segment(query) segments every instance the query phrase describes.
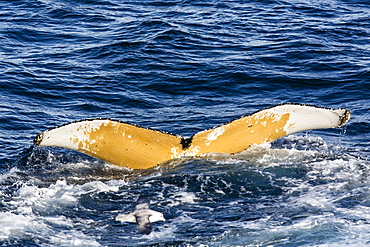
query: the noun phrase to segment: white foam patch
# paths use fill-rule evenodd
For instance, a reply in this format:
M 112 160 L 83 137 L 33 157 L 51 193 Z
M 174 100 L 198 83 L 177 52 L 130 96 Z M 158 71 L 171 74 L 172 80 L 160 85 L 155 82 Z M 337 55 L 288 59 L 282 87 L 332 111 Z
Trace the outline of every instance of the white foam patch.
M 3 174 L 0 174 L 0 180 L 1 182 L 6 180 L 10 177 L 14 175 L 18 172 L 19 172 L 19 169 L 17 168 L 13 168 L 9 170 L 10 171 Z
M 50 240 L 54 245 L 59 246 L 87 246 L 95 247 L 96 246 L 101 246 L 99 243 L 94 240 L 88 239 L 86 239 L 86 237 L 82 232 L 78 231 L 64 231 L 62 232 L 58 232 L 54 234 L 54 235 L 50 237 Z
M 58 181 L 48 187 L 41 188 L 34 185 L 23 185 L 8 202 L 3 202 L 6 206 L 6 212 L 0 212 L 0 241 L 10 241 L 13 239 L 32 239 L 55 246 L 100 246 L 95 236 L 88 236 L 79 230 L 81 224 L 87 226 L 93 223 L 91 220 L 81 219 L 69 219 L 61 214 L 66 210 L 72 210 L 78 206 L 80 197 L 85 194 L 105 192 L 117 192 L 123 181 L 112 180 L 112 181 L 105 183 L 98 181 L 91 182 L 80 185 L 73 185 L 69 184 L 65 181 Z
M 37 235 L 41 233 L 43 229 L 47 230 L 48 228 L 46 224 L 41 221 L 37 221 L 34 216 L 18 214 L 10 212 L 0 212 L 0 241 L 6 241 L 13 238 L 20 239 L 31 236 L 36 234 Z
M 367 246 L 368 238 L 370 231 L 368 225 L 363 222 L 354 222 L 337 216 L 333 213 L 327 212 L 320 215 L 314 215 L 305 217 L 290 224 L 282 224 L 275 222 L 269 217 L 264 218 L 253 221 L 235 223 L 229 225 L 230 229 L 219 236 L 214 236 L 213 241 L 220 245 L 227 244 L 232 242 L 235 246 L 275 246 L 292 245 L 296 244 L 302 246 L 313 246 L 312 243 L 316 243 L 314 246 L 340 246 L 339 243 L 343 246 Z M 312 242 L 308 245 L 302 245 L 301 240 Z
M 223 221 L 223 227 L 228 230 L 218 236 L 213 237 L 215 245 L 228 245 L 232 243 L 237 246 L 258 246 L 293 245 L 299 243 L 303 240 L 316 246 L 368 246 L 370 231 L 368 224 L 370 220 L 370 191 L 368 187 L 370 182 L 369 171 L 369 162 L 363 159 L 351 156 L 342 151 L 341 147 L 326 143 L 321 137 L 299 136 L 290 136 L 285 139 L 309 150 L 298 150 L 294 148 L 276 150 L 261 146 L 254 146 L 239 154 L 233 156 L 233 158 L 243 159 L 270 166 L 285 166 L 290 163 L 302 166 L 308 171 L 304 176 L 289 178 L 280 177 L 279 179 L 285 180 L 284 195 L 280 200 L 275 201 L 273 205 L 267 205 L 261 204 L 261 210 L 269 210 L 277 212 L 255 220 L 247 221 Z M 284 212 L 288 212 L 285 217 Z M 258 208 L 258 204 L 254 206 Z
M 80 231 L 74 230 L 72 221 L 62 216 L 44 217 L 38 215 L 31 212 L 25 212 L 21 213 L 8 211 L 6 212 L 0 213 L 0 241 L 9 241 L 22 239 L 27 240 L 32 239 L 37 242 L 38 241 L 49 243 L 53 246 L 101 246 L 98 242 L 91 237 L 87 236 Z M 65 228 L 69 229 L 61 232 L 60 228 Z
M 266 144 L 254 145 L 247 149 L 239 153 L 232 155 L 231 158 L 235 160 L 245 160 L 255 164 L 266 166 L 271 165 L 291 164 L 295 164 L 299 163 L 303 161 L 311 160 L 315 159 L 319 152 L 315 151 L 298 150 L 294 148 L 289 149 L 285 148 L 279 149 L 275 148 L 271 148 L 271 144 L 267 143 Z
M 195 193 L 191 192 L 180 191 L 174 195 L 176 201 L 183 203 L 194 204 L 197 197 L 196 197 Z
M 194 192 L 187 192 L 183 190 L 181 190 L 176 192 L 170 197 L 171 201 L 172 202 L 168 205 L 172 207 L 174 207 L 183 204 L 194 204 L 197 198 Z
M 148 235 L 143 235 L 141 238 L 153 240 L 160 240 L 160 241 L 164 239 L 168 240 L 171 239 L 175 239 L 176 237 L 174 233 L 175 232 L 176 232 L 178 228 L 177 229 L 176 225 L 169 225 L 167 222 L 166 226 L 161 226 L 157 224 L 154 225 L 155 230 L 154 230 Z
M 48 188 L 39 188 L 35 186 L 28 186 L 26 185 L 20 188 L 17 193 L 17 197 L 10 203 L 18 206 L 18 210 L 23 208 L 23 211 L 27 211 L 28 208 L 32 209 L 33 211 L 42 212 L 53 210 L 60 208 L 75 206 L 78 200 L 72 191 L 74 185 L 68 185 L 63 181 L 58 181 L 57 183 L 52 185 Z

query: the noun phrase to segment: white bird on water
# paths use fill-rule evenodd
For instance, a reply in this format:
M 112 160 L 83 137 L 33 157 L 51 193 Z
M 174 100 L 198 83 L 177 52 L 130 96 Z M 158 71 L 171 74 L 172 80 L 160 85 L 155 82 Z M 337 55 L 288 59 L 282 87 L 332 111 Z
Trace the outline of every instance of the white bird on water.
M 137 205 L 135 207 L 135 211 L 129 214 L 120 214 L 116 217 L 116 221 L 137 223 L 138 228 L 138 232 L 141 234 L 150 234 L 152 230 L 152 226 L 151 223 L 158 221 L 165 221 L 165 219 L 162 213 L 152 210 L 149 209 L 150 203 L 150 201 L 148 197 L 144 195 L 139 196 L 139 197 L 137 201 Z

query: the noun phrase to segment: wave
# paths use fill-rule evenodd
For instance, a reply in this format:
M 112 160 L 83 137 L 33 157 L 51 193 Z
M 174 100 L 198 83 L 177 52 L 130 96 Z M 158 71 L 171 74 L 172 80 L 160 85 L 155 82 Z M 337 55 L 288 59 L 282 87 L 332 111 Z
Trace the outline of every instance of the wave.
M 273 143 L 274 149 L 269 145 L 255 146 L 237 155 L 211 154 L 204 158 L 175 160 L 145 171 L 139 171 L 111 166 L 84 155 L 54 148 L 35 148 L 26 153 L 16 166 L 1 175 L 1 228 L 0 241 L 4 243 L 29 243 L 64 246 L 97 246 L 123 242 L 137 245 L 163 243 L 182 245 L 203 243 L 212 246 L 241 244 L 245 246 L 296 243 L 303 241 L 333 244 L 339 240 L 351 244 L 364 242 L 368 232 L 363 224 L 370 220 L 366 213 L 369 195 L 366 189 L 369 183 L 368 160 L 352 156 L 341 147 L 326 143 L 321 138 L 309 136 L 290 136 L 278 143 Z M 153 209 L 163 212 L 167 222 L 154 224 L 154 233 L 147 237 L 136 236 L 136 225 L 115 222 L 114 218 L 119 212 L 131 212 L 140 193 L 150 196 Z M 104 237 L 105 231 L 109 231 L 109 237 Z

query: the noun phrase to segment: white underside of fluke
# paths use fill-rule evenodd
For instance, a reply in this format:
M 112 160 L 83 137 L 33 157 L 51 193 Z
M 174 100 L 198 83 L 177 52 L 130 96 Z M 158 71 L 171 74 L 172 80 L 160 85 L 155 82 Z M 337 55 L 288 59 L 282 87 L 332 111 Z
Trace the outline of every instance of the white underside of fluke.
M 284 127 L 287 135 L 302 131 L 314 129 L 321 129 L 339 127 L 341 124 L 342 118 L 346 113 L 347 109 L 336 109 L 336 110 L 324 108 L 315 107 L 303 105 L 285 104 L 286 105 L 281 105 L 261 111 L 262 112 L 266 111 L 267 112 L 281 114 L 290 113 L 289 121 L 287 123 Z
M 77 122 L 71 123 L 58 128 L 53 129 L 46 131 L 42 133 L 43 137 L 40 146 L 48 146 L 67 147 L 73 150 L 77 150 L 80 148 L 86 148 L 82 147 L 80 143 L 87 143 L 94 144 L 97 140 L 93 139 L 89 139 L 89 135 L 92 131 L 100 129 L 102 125 L 107 124 L 111 120 L 93 120 L 95 121 Z

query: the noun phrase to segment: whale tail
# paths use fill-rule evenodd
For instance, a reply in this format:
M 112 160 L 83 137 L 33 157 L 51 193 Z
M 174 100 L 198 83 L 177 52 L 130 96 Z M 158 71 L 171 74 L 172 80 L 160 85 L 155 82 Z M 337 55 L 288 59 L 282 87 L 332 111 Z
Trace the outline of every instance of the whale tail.
M 317 129 L 340 127 L 347 123 L 350 117 L 350 111 L 346 109 L 333 109 L 297 104 L 284 104 L 260 110 L 250 115 L 244 116 L 228 123 L 208 130 L 202 131 L 189 138 L 184 138 L 178 135 L 146 128 L 108 119 L 97 119 L 77 121 L 42 132 L 34 140 L 34 145 L 60 147 L 81 152 L 115 165 L 136 169 L 144 169 L 152 167 L 172 159 L 187 156 L 197 157 L 207 153 L 218 152 L 231 154 L 240 152 L 252 145 L 270 142 L 287 135 L 301 131 Z

